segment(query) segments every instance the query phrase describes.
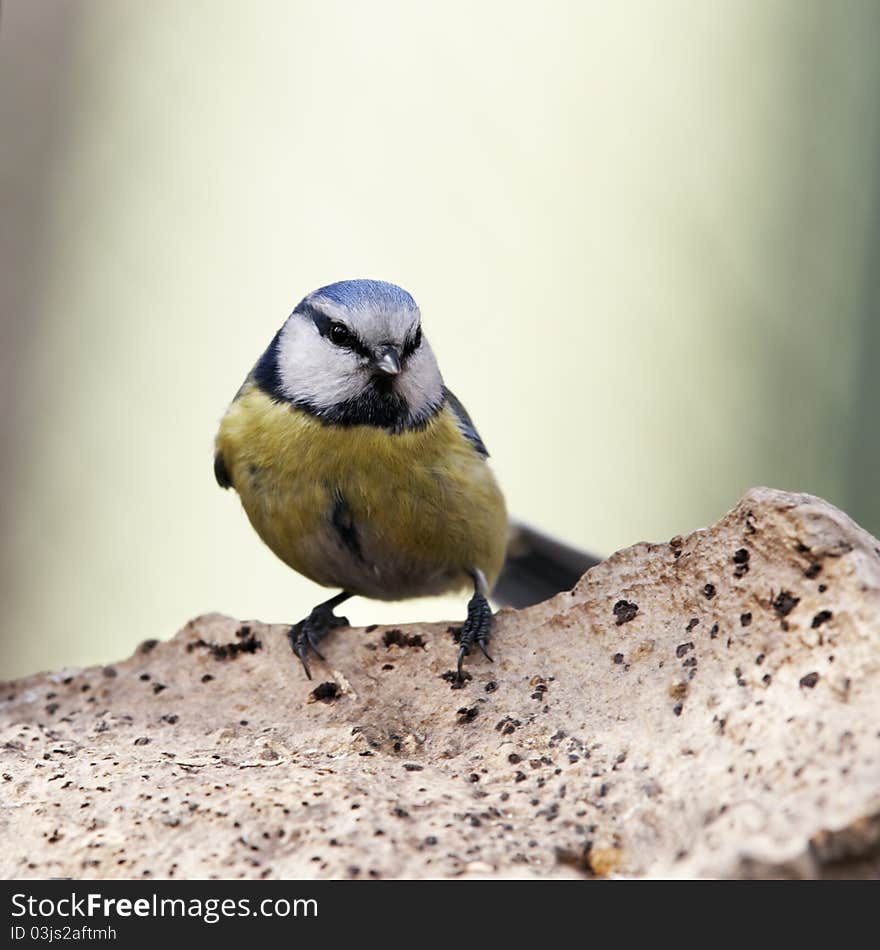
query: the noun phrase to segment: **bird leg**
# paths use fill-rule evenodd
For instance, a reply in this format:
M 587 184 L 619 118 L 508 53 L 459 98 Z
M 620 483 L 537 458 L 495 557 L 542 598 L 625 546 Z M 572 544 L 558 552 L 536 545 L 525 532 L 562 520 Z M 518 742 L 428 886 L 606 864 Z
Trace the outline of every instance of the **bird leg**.
M 462 666 L 464 658 L 470 654 L 475 643 L 487 659 L 492 660 L 486 649 L 493 620 L 491 608 L 484 592 L 485 583 L 481 572 L 476 572 L 472 575 L 474 582 L 474 593 L 468 603 L 467 617 L 461 631 L 460 646 L 457 669 L 459 681 L 463 676 Z
M 308 678 L 312 679 L 307 659 L 309 648 L 320 660 L 325 659 L 318 649 L 318 643 L 333 629 L 349 625 L 348 619 L 334 614 L 333 609 L 353 595 L 344 591 L 334 597 L 316 606 L 307 617 L 291 627 L 288 633 L 288 639 L 294 653 L 299 657 Z

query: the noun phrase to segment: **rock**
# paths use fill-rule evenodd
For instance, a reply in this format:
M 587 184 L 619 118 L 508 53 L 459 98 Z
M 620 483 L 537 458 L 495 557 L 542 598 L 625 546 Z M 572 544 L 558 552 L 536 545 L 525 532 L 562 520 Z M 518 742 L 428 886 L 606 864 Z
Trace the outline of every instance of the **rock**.
M 810 496 L 756 488 L 717 525 L 665 544 L 636 544 L 590 570 L 573 590 L 529 610 L 499 612 L 492 645 L 495 664 L 473 655 L 467 663 L 470 679 L 458 690 L 449 681 L 457 651 L 445 624 L 334 632 L 308 683 L 286 644 L 285 629 L 210 615 L 192 621 L 169 642 L 147 641 L 130 659 L 112 666 L 42 674 L 2 685 L 0 714 L 3 877 L 167 878 L 543 876 L 878 876 L 880 862 L 880 543 L 829 504 Z

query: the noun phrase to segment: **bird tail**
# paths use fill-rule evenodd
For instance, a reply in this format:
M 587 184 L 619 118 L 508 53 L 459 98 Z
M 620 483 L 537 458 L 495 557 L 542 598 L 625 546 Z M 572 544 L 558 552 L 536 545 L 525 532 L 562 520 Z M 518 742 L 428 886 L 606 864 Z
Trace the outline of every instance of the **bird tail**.
M 570 590 L 587 570 L 600 562 L 601 558 L 569 546 L 521 523 L 511 523 L 506 559 L 492 593 L 493 598 L 502 605 L 522 608 L 539 603 L 563 591 Z

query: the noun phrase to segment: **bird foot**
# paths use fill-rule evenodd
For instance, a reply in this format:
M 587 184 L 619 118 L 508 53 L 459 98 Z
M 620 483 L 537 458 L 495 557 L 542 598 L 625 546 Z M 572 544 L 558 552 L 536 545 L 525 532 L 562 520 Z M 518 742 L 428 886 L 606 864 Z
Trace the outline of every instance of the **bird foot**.
M 318 643 L 333 629 L 340 627 L 349 626 L 348 618 L 336 616 L 333 612 L 332 608 L 325 605 L 319 605 L 312 610 L 308 617 L 292 626 L 288 632 L 288 638 L 291 648 L 300 660 L 308 678 L 312 678 L 307 659 L 309 648 L 320 660 L 325 659 L 318 648 Z
M 460 640 L 460 648 L 457 667 L 457 673 L 460 681 L 463 675 L 462 665 L 465 657 L 469 655 L 475 643 L 487 659 L 492 663 L 492 658 L 486 650 L 493 620 L 491 609 L 487 599 L 481 592 L 476 591 L 468 603 L 468 613 L 462 628 Z

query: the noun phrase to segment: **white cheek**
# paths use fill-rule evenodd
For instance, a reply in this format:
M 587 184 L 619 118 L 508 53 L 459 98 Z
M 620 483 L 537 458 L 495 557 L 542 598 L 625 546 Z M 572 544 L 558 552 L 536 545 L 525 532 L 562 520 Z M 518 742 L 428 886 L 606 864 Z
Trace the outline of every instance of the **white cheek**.
M 410 358 L 404 372 L 399 379 L 397 388 L 400 394 L 406 401 L 412 415 L 417 416 L 424 411 L 439 405 L 443 397 L 443 381 L 433 353 L 427 341 L 423 340 L 422 345 Z
M 307 401 L 317 408 L 326 408 L 355 397 L 362 391 L 367 380 L 367 374 L 363 359 L 352 351 L 335 346 L 320 334 L 313 323 L 295 316 L 289 319 L 282 332 L 279 344 L 278 357 L 279 377 L 284 395 L 295 401 Z

